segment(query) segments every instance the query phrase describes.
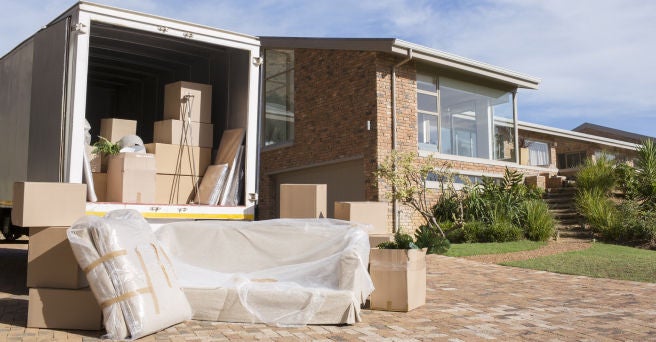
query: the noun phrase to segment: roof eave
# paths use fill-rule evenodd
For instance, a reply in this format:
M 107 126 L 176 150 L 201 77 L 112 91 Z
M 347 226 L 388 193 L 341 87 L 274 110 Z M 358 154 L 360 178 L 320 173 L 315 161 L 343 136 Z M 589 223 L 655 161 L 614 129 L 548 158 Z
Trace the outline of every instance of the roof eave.
M 519 121 L 517 126 L 521 130 L 530 131 L 540 133 L 577 140 L 587 142 L 595 143 L 608 146 L 632 150 L 636 150 L 638 146 L 637 144 L 627 142 L 619 140 L 602 137 L 584 133 L 567 130 L 531 123 Z

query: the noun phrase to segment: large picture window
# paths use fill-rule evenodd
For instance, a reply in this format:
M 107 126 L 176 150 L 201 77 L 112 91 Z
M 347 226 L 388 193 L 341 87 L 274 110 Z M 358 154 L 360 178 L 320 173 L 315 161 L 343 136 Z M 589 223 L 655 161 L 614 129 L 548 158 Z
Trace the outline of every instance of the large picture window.
M 293 142 L 294 134 L 294 54 L 293 50 L 266 50 L 265 53 L 265 114 L 263 140 L 264 146 L 273 146 Z
M 449 78 L 441 77 L 420 71 L 417 75 L 418 144 L 420 150 L 437 151 L 441 153 L 469 157 L 509 161 L 515 161 L 515 146 L 513 104 L 513 94 L 507 91 L 490 88 Z

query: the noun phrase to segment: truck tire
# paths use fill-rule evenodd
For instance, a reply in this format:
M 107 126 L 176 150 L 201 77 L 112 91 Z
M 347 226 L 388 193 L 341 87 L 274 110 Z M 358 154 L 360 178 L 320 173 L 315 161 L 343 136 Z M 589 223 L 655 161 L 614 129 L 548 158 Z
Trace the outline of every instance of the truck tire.
M 10 209 L 0 209 L 0 232 L 4 239 L 8 241 L 14 241 L 19 238 L 23 235 L 23 233 L 20 227 L 15 226 L 11 224 L 11 213 Z

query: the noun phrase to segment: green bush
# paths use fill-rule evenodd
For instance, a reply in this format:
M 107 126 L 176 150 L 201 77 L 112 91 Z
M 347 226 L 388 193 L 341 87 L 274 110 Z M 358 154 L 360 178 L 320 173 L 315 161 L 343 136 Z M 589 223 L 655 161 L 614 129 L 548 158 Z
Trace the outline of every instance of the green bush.
M 479 221 L 470 221 L 465 223 L 462 229 L 462 242 L 467 243 L 481 242 L 485 242 L 485 233 L 487 229 L 487 225 L 483 222 Z
M 602 193 L 607 194 L 615 187 L 615 178 L 614 163 L 604 154 L 594 160 L 588 158 L 579 170 L 576 176 L 576 182 L 578 189 L 586 191 L 599 191 Z
M 637 148 L 638 156 L 635 163 L 638 198 L 642 201 L 642 205 L 646 208 L 652 210 L 656 209 L 656 143 L 652 140 L 646 140 Z
M 522 227 L 524 230 L 525 237 L 530 240 L 537 241 L 546 241 L 554 235 L 556 222 L 547 205 L 543 200 L 530 200 L 523 203 L 523 210 Z
M 647 247 L 656 247 L 656 212 L 649 210 L 643 210 L 637 202 L 631 201 L 625 201 L 617 207 L 618 213 L 622 220 L 616 223 L 611 229 L 609 238 L 619 242 L 629 243 L 635 245 L 644 245 Z
M 598 188 L 593 190 L 580 190 L 577 194 L 575 200 L 578 211 L 584 216 L 594 232 L 606 237 L 610 239 L 610 235 L 614 235 L 611 231 L 615 225 L 619 223 L 618 220 L 619 216 L 613 202 Z
M 438 230 L 434 227 L 426 225 L 421 225 L 419 229 L 415 231 L 415 241 L 416 245 L 420 248 L 427 248 L 427 254 L 445 254 L 450 247 L 450 243 L 448 239 L 442 236 Z
M 507 220 L 496 220 L 485 232 L 485 241 L 478 241 L 481 242 L 502 242 L 517 241 L 523 239 L 524 233 L 521 228 L 517 227 L 511 222 Z

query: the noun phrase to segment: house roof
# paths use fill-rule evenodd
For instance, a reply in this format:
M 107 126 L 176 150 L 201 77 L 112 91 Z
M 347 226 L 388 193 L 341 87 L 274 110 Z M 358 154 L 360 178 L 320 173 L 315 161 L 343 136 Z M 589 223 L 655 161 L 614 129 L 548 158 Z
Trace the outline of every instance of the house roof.
M 413 59 L 436 65 L 441 67 L 475 75 L 521 88 L 537 89 L 540 82 L 540 79 L 477 61 L 402 40 L 394 38 L 322 38 L 300 37 L 275 37 L 261 36 L 260 41 L 262 46 L 266 48 L 295 48 L 343 50 L 374 51 L 388 53 L 406 57 L 411 55 Z
M 568 130 L 526 122 L 518 121 L 518 128 L 520 130 L 529 131 L 546 134 L 554 136 L 561 137 L 579 141 L 595 143 L 605 146 L 615 147 L 624 149 L 635 150 L 637 146 L 637 144 L 633 142 L 629 142 L 605 137 L 597 135 Z
M 649 136 L 639 134 L 621 130 L 605 126 L 598 125 L 586 122 L 580 125 L 573 129 L 573 131 L 591 134 L 624 141 L 635 143 L 640 143 L 646 140 L 656 140 L 656 138 Z

